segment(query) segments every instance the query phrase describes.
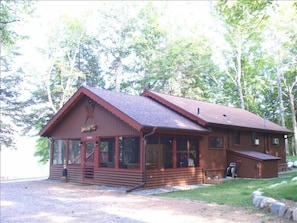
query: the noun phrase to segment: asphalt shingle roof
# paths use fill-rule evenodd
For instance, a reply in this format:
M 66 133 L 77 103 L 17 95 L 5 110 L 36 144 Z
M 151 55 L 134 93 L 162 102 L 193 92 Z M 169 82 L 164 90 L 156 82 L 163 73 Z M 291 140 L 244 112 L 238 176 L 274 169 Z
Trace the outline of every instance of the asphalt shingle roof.
M 279 160 L 282 158 L 274 156 L 267 154 L 262 153 L 254 151 L 250 151 L 246 150 L 248 151 L 235 150 L 231 150 L 231 152 L 237 153 L 245 156 L 260 160 L 264 161 L 267 160 Z
M 115 92 L 89 87 L 85 87 L 94 94 L 105 101 L 109 104 L 114 108 L 120 111 L 134 120 L 144 127 L 154 127 L 175 129 L 207 132 L 208 130 L 201 126 L 177 113 L 155 101 L 149 98 L 141 96 Z
M 86 86 L 84 86 L 79 89 L 48 123 L 40 132 L 40 135 L 46 136 L 51 130 L 72 107 L 81 96 L 86 95 L 90 97 L 99 104 L 104 104 L 104 107 L 117 116 L 136 129 L 140 130 L 141 128 L 154 127 L 166 129 L 170 129 L 186 131 L 210 132 L 209 128 L 215 126 L 243 128 L 288 134 L 293 132 L 281 126 L 245 110 L 226 106 L 169 95 L 159 93 L 150 91 L 145 91 L 142 96 L 123 93 L 114 92 Z
M 214 125 L 219 125 L 239 127 L 269 131 L 272 131 L 286 133 L 291 133 L 291 131 L 281 126 L 250 112 L 243 109 L 237 108 L 201 101 L 174 96 L 155 92 L 148 91 L 146 95 L 162 103 L 163 102 L 159 100 L 160 98 L 166 101 L 165 103 L 169 103 L 173 106 L 169 106 L 173 109 L 178 108 L 190 113 L 197 120 L 201 120 L 205 121 L 207 126 Z

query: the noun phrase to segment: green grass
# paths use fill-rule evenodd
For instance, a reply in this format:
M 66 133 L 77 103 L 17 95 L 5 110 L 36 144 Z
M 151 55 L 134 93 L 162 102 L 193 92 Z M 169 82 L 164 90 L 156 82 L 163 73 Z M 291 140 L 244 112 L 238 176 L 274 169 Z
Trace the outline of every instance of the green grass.
M 158 196 L 162 196 L 180 199 L 198 200 L 202 201 L 211 202 L 219 204 L 226 204 L 234 206 L 248 207 L 252 207 L 252 201 L 251 196 L 252 192 L 256 190 L 261 188 L 264 192 L 264 196 L 268 196 L 277 199 L 283 198 L 286 199 L 290 199 L 297 202 L 297 182 L 291 182 L 291 179 L 297 175 L 297 172 L 292 173 L 281 174 L 278 178 L 266 179 L 236 179 L 224 181 L 223 183 L 217 185 L 200 188 L 191 190 L 179 191 L 156 195 Z M 269 186 L 278 183 L 282 182 L 287 180 L 288 184 L 283 184 L 273 189 L 268 189 Z M 288 196 L 289 192 L 291 195 Z
M 263 188 L 264 195 L 270 197 L 272 197 L 278 200 L 285 199 L 297 202 L 297 181 L 292 181 L 289 179 L 287 180 L 282 180 L 288 182 L 286 183 L 273 188 Z M 297 175 L 297 174 L 295 175 L 296 177 Z
M 286 159 L 289 160 L 297 161 L 297 156 L 286 156 Z

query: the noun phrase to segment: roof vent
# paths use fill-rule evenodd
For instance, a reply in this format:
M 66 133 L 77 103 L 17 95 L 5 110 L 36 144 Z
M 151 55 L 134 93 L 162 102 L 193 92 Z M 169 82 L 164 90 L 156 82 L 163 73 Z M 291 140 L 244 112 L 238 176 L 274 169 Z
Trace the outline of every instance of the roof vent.
M 223 114 L 223 115 L 226 119 L 226 120 L 229 124 L 231 122 L 229 118 L 226 114 Z

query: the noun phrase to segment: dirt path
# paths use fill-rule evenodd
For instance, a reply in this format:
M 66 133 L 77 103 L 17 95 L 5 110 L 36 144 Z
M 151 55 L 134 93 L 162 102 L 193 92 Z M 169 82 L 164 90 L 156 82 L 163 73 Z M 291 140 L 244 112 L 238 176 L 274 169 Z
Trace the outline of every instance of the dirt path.
M 225 205 L 220 205 L 194 201 L 164 198 L 148 195 L 140 195 L 99 189 L 95 186 L 85 186 L 68 183 L 63 183 L 47 180 L 40 180 L 38 181 L 12 182 L 1 183 L 1 223 L 24 222 L 36 223 L 47 222 L 99 222 L 107 223 L 116 222 L 125 223 L 129 222 L 144 223 L 159 223 L 202 222 L 217 222 L 221 223 L 226 222 L 262 222 L 281 222 L 273 216 L 256 211 L 250 211 Z

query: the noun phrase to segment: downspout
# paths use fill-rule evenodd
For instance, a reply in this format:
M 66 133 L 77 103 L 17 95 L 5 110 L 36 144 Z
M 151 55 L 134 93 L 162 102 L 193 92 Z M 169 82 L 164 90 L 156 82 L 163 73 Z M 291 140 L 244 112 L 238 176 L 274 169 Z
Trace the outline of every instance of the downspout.
M 142 179 L 142 183 L 133 187 L 133 188 L 126 190 L 126 193 L 128 193 L 145 185 L 146 183 L 146 138 L 151 135 L 155 134 L 156 127 L 154 127 L 152 131 L 149 133 L 143 136 L 144 149 L 143 154 L 143 168 Z

